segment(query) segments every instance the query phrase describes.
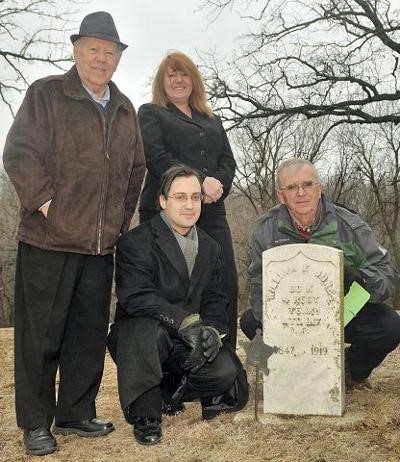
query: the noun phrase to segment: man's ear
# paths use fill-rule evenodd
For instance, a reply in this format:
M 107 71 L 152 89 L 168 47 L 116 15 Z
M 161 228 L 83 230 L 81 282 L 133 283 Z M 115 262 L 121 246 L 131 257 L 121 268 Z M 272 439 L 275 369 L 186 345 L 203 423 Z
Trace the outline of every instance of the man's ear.
M 285 203 L 284 193 L 282 191 L 278 190 L 277 189 L 276 194 L 277 199 L 281 204 L 285 204 L 286 202 Z
M 160 206 L 163 211 L 166 207 L 166 202 L 167 202 L 165 197 L 163 196 L 165 195 L 160 194 L 159 199 Z

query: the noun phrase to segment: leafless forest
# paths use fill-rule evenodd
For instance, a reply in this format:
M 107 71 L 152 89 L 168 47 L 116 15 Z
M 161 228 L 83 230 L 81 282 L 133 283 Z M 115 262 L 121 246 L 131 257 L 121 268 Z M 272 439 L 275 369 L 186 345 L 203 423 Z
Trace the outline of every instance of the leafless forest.
M 331 0 L 293 1 L 271 0 L 253 2 L 246 0 L 199 0 L 199 5 L 210 13 L 210 19 L 223 16 L 226 9 L 233 9 L 253 24 L 252 32 L 241 38 L 233 55 L 229 60 L 221 60 L 216 51 L 201 55 L 199 60 L 212 106 L 223 119 L 239 165 L 234 187 L 228 199 L 228 214 L 233 234 L 240 280 L 240 305 L 243 310 L 247 300 L 246 270 L 248 266 L 251 234 L 257 217 L 275 203 L 274 175 L 279 161 L 292 156 L 307 158 L 316 163 L 322 175 L 325 192 L 334 200 L 356 211 L 371 225 L 382 244 L 388 249 L 394 262 L 400 267 L 400 114 L 399 58 L 400 46 L 400 13 L 394 0 Z M 45 61 L 59 67 L 66 66 L 70 58 L 59 35 L 73 15 L 73 0 L 68 11 L 58 12 L 56 1 L 49 0 L 16 2 L 5 0 L 0 5 L 0 59 L 8 72 L 0 76 L 0 104 L 5 104 L 14 112 L 13 95 L 27 88 L 26 69 L 32 63 Z M 16 244 L 14 240 L 18 211 L 18 200 L 4 172 L 0 170 L 0 326 L 10 326 L 13 322 L 13 278 Z M 23 25 L 28 23 L 30 17 L 41 17 L 42 25 L 28 34 Z M 400 288 L 391 301 L 400 310 Z M 44 43 L 49 51 L 42 53 Z

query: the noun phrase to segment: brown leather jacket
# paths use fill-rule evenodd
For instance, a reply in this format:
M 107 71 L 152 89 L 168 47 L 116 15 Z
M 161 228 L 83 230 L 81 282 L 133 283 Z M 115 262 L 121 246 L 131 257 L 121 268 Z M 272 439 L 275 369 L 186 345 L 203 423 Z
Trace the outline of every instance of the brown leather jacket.
M 19 110 L 7 138 L 3 158 L 5 168 L 18 193 L 21 203 L 21 220 L 17 235 L 19 240 L 43 249 L 98 255 L 110 254 L 121 232 L 127 231 L 137 203 L 145 168 L 142 140 L 135 110 L 128 98 L 122 94 L 114 84 L 110 82 L 111 98 L 105 120 L 101 111 L 83 88 L 74 65 L 66 74 L 46 77 L 31 85 Z M 52 198 L 46 219 L 37 209 Z

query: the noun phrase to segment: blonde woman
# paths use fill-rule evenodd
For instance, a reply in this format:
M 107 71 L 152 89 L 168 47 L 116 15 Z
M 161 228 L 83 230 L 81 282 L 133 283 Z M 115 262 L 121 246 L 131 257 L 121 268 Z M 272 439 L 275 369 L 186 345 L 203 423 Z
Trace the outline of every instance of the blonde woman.
M 202 185 L 204 196 L 201 215 L 197 224 L 220 244 L 222 252 L 222 288 L 228 296 L 230 303 L 228 310 L 230 332 L 228 340 L 234 347 L 236 343 L 237 309 L 237 276 L 231 234 L 226 218 L 224 200 L 230 191 L 235 172 L 236 165 L 229 142 L 219 117 L 214 114 L 207 103 L 203 81 L 197 67 L 189 57 L 180 52 L 171 52 L 163 59 L 158 68 L 153 83 L 153 94 L 152 103 L 143 105 L 139 110 L 139 121 L 142 133 L 145 151 L 147 173 L 139 208 L 141 222 L 148 220 L 157 213 L 157 191 L 160 177 L 168 168 L 177 163 L 183 163 L 195 169 L 201 174 L 203 181 Z

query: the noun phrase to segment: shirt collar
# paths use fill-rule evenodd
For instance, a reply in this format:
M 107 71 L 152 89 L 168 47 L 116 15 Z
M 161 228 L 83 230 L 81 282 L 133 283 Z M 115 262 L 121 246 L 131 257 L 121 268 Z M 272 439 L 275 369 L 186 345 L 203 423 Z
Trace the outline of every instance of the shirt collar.
M 109 85 L 107 85 L 103 96 L 101 97 L 100 97 L 82 83 L 83 86 L 88 93 L 94 101 L 100 104 L 104 107 L 105 107 L 110 100 L 110 92 Z

